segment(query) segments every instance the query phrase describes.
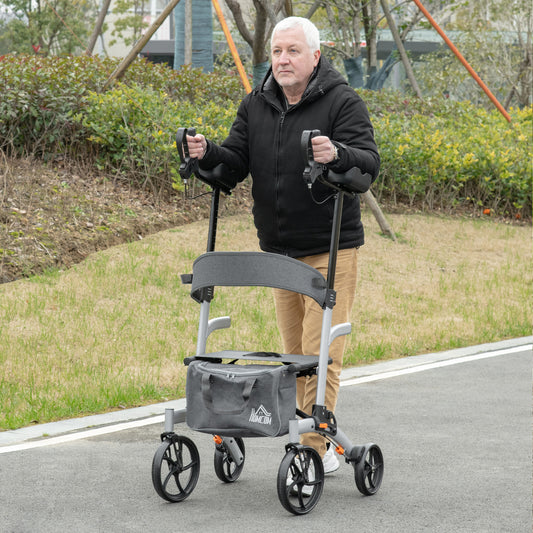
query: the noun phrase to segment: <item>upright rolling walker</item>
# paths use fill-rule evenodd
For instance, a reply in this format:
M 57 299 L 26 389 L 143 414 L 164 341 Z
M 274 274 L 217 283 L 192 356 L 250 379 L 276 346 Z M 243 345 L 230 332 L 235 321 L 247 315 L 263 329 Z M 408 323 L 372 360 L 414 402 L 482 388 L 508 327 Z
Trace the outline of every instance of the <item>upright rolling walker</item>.
M 325 407 L 325 390 L 329 359 L 329 347 L 335 338 L 351 333 L 351 325 L 347 323 L 332 326 L 332 312 L 335 301 L 334 281 L 344 194 L 353 195 L 367 191 L 372 178 L 355 167 L 343 174 L 333 173 L 313 160 L 310 138 L 321 133 L 317 130 L 302 133 L 302 152 L 307 162 L 303 177 L 309 188 L 317 180 L 331 188 L 334 207 L 327 280 L 315 269 L 293 258 L 264 252 L 215 252 L 215 245 L 220 192 L 230 194 L 231 186 L 227 170 L 222 164 L 210 171 L 199 170 L 197 160 L 189 157 L 186 135 L 195 135 L 194 129 L 179 128 L 176 141 L 181 161 L 180 174 L 184 182 L 194 174 L 213 189 L 207 247 L 207 252 L 196 259 L 193 265 L 193 274 L 182 276 L 182 282 L 191 284 L 191 295 L 200 305 L 200 312 L 196 355 L 185 359 L 187 366 L 187 408 L 182 410 L 166 409 L 164 431 L 161 435 L 162 443 L 154 455 L 152 466 L 152 479 L 155 490 L 164 499 L 171 502 L 180 502 L 189 496 L 197 484 L 200 468 L 200 455 L 192 439 L 174 432 L 174 425 L 185 422 L 194 430 L 212 434 L 215 442 L 214 465 L 216 477 L 229 484 L 238 479 L 244 467 L 245 455 L 244 437 L 289 435 L 286 453 L 279 466 L 277 480 L 277 493 L 282 506 L 291 513 L 298 515 L 310 512 L 317 504 L 323 491 L 324 473 L 321 457 L 313 448 L 301 445 L 299 435 L 313 431 L 324 436 L 353 468 L 357 489 L 364 495 L 374 495 L 381 486 L 384 467 L 382 452 L 377 444 L 354 445 L 338 426 L 334 414 Z M 230 317 L 208 318 L 215 286 L 262 286 L 280 288 L 307 295 L 315 300 L 323 310 L 320 353 L 314 356 L 228 350 L 206 353 L 207 340 L 212 331 L 230 327 Z M 317 374 L 316 402 L 311 413 L 305 413 L 295 407 L 296 377 Z M 233 363 L 247 360 L 246 365 Z

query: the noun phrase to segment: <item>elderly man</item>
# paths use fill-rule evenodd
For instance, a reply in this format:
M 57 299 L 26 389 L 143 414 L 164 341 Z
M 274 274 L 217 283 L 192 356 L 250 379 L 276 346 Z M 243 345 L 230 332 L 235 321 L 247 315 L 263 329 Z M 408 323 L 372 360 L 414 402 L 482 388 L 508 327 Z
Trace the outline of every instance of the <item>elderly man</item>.
M 201 168 L 208 169 L 223 162 L 234 171 L 238 182 L 250 173 L 252 178 L 253 213 L 261 250 L 295 257 L 327 275 L 332 210 L 331 191 L 316 181 L 310 192 L 303 180 L 304 161 L 300 154 L 301 131 L 319 129 L 322 134 L 312 139 L 313 156 L 316 162 L 328 165 L 333 171 L 343 172 L 355 165 L 376 179 L 379 169 L 380 160 L 366 106 L 342 76 L 321 56 L 318 30 L 308 19 L 290 16 L 277 24 L 271 38 L 271 68 L 260 85 L 244 98 L 228 136 L 220 146 L 206 139 L 202 134 L 187 137 L 190 155 L 199 159 Z M 319 354 L 322 311 L 310 298 L 283 290 L 274 290 L 277 319 L 285 353 Z M 365 242 L 358 198 L 346 198 L 343 211 L 337 267 L 335 275 L 337 298 L 333 313 L 333 324 L 347 322 L 355 299 L 357 249 Z M 330 354 L 333 362 L 328 368 L 325 404 L 333 413 L 337 400 L 345 341 L 343 336 L 331 343 Z M 327 440 L 314 432 L 302 436 L 302 443 L 314 447 L 323 459 L 325 473 L 337 470 L 339 463 L 331 448 L 327 449 Z M 298 378 L 297 399 L 300 410 L 310 414 L 316 397 L 316 376 Z

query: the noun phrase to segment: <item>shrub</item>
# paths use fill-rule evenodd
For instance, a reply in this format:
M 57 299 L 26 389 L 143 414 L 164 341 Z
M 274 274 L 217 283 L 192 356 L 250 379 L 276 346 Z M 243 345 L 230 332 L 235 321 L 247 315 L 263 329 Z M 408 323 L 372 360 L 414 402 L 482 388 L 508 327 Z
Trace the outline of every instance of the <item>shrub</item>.
M 221 141 L 228 132 L 238 105 L 245 93 L 236 74 L 219 68 L 212 75 L 190 67 L 176 71 L 165 66 L 138 59 L 128 68 L 122 80 L 105 92 L 101 89 L 117 65 L 117 60 L 82 57 L 48 57 L 10 55 L 0 58 L 0 148 L 14 154 L 53 158 L 59 155 L 85 159 L 103 169 L 114 171 L 158 193 L 173 184 L 179 190 L 178 161 L 173 138 L 179 126 L 195 126 L 214 141 Z M 369 109 L 382 159 L 381 174 L 373 189 L 380 199 L 430 209 L 474 209 L 527 218 L 531 217 L 531 136 L 533 116 L 532 108 L 511 110 L 512 124 L 508 124 L 496 110 L 488 112 L 467 102 L 453 102 L 444 98 L 420 100 L 389 91 L 360 91 Z
M 105 83 L 118 64 L 118 60 L 84 56 L 76 57 L 48 57 L 17 55 L 7 55 L 0 57 L 0 148 L 17 155 L 30 155 L 47 158 L 66 153 L 75 157 L 84 156 L 86 133 L 80 126 L 81 122 L 72 118 L 86 111 L 89 100 L 94 103 L 95 99 L 91 95 L 101 92 Z M 170 98 L 193 103 L 207 100 L 222 106 L 227 101 L 237 102 L 243 97 L 244 91 L 237 76 L 221 71 L 209 75 L 197 69 L 185 69 L 175 71 L 162 64 L 153 64 L 143 59 L 137 59 L 127 70 L 123 79 L 124 84 L 144 88 L 148 91 L 164 92 Z
M 421 205 L 428 209 L 451 209 L 459 206 L 491 211 L 519 217 L 529 217 L 531 213 L 531 139 L 533 108 L 511 110 L 512 123 L 508 124 L 496 109 L 489 112 L 465 102 L 405 100 L 387 92 L 363 94 L 372 116 L 382 160 L 381 174 L 375 188 L 379 196 L 398 202 Z
M 128 86 L 121 83 L 108 92 L 101 94 L 94 92 L 87 95 L 87 108 L 75 117 L 83 126 L 88 135 L 87 140 L 97 147 L 97 164 L 101 167 L 123 172 L 133 177 L 141 184 L 149 183 L 153 191 L 158 193 L 171 185 L 168 178 L 172 178 L 175 187 L 179 189 L 179 177 L 178 173 L 179 161 L 173 138 L 179 127 L 197 127 L 211 139 L 221 142 L 227 134 L 236 112 L 236 105 L 229 100 L 223 105 L 214 101 L 199 101 L 177 100 L 170 97 L 167 93 L 150 88 L 144 88 L 137 85 Z
M 173 70 L 163 64 L 153 64 L 143 59 L 138 59 L 127 70 L 122 81 L 127 85 L 134 84 L 144 87 L 149 87 L 163 92 L 170 98 L 180 100 L 186 100 L 193 103 L 207 101 L 223 105 L 228 101 L 238 103 L 245 96 L 245 91 L 236 72 L 216 68 L 214 73 L 205 73 L 200 69 L 185 66 L 178 70 Z
M 102 77 L 102 68 L 90 58 L 84 57 L 77 58 L 61 57 L 47 58 L 36 56 L 7 55 L 0 60 L 0 118 L 0 147 L 14 154 L 25 155 L 49 156 L 64 151 L 79 139 L 80 132 L 70 118 L 72 111 L 78 109 L 86 93 L 92 89 L 96 89 Z

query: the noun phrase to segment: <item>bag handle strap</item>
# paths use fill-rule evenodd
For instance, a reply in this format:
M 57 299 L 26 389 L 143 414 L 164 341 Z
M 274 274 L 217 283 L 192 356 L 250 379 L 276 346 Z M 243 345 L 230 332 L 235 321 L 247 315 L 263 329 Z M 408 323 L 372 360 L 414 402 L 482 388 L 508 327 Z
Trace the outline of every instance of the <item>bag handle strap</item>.
M 223 410 L 217 409 L 213 401 L 211 389 L 211 382 L 212 374 L 203 374 L 201 383 L 202 395 L 204 402 L 213 413 L 218 414 L 224 414 L 233 415 L 240 414 L 247 404 L 256 381 L 256 378 L 249 378 L 244 383 L 242 394 L 243 404 L 238 408 L 231 410 Z

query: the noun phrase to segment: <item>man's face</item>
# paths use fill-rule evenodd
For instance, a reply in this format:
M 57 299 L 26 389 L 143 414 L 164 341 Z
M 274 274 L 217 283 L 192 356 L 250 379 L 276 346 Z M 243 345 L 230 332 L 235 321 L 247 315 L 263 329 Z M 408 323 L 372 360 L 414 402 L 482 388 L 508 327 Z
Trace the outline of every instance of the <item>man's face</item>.
M 273 37 L 271 52 L 272 60 L 272 68 L 274 77 L 287 95 L 294 95 L 301 97 L 307 85 L 309 79 L 320 58 L 320 51 L 311 52 L 302 28 L 297 26 L 286 30 L 278 30 Z

